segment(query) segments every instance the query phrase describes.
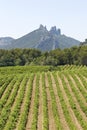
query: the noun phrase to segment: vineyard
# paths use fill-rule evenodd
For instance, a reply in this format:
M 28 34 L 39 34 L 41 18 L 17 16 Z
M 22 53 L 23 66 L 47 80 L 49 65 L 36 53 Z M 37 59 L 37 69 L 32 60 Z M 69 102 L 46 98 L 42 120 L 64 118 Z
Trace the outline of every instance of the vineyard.
M 1 67 L 0 70 L 0 130 L 87 130 L 87 67 L 85 66 L 74 66 L 72 65 L 70 66 L 66 65 L 68 66 L 63 66 L 59 67 L 52 71 L 52 68 L 48 67 L 25 67 Z

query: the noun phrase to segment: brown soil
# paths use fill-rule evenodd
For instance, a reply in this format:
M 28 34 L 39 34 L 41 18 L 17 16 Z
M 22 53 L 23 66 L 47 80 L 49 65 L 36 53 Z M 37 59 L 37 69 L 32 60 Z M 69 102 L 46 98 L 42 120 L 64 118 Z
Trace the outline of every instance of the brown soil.
M 26 130 L 31 130 L 32 121 L 33 117 L 33 109 L 34 103 L 35 93 L 36 81 L 36 75 L 34 78 L 33 84 L 32 88 L 33 87 L 32 93 L 31 102 L 29 110 L 29 113 L 26 126 Z
M 37 129 L 39 130 L 43 130 L 43 105 L 42 92 L 42 77 L 40 75 L 39 88 L 39 107 L 38 118 L 38 122 Z
M 48 103 L 48 110 L 49 124 L 49 130 L 56 130 L 56 127 L 54 118 L 52 109 L 52 105 L 51 98 L 49 90 L 49 85 L 47 75 L 45 73 L 45 78 L 46 86 L 46 90 Z

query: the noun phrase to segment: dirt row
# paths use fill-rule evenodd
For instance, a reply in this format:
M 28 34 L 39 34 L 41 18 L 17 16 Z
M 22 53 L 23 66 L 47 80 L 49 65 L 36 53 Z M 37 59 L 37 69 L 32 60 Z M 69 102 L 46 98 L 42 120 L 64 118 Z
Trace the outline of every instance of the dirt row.
M 56 130 L 56 127 L 54 118 L 52 109 L 52 105 L 51 96 L 49 90 L 49 85 L 47 75 L 46 73 L 45 75 L 46 89 L 47 96 L 48 106 L 48 111 L 49 125 L 49 130 Z
M 35 96 L 35 92 L 36 82 L 36 75 L 35 75 L 33 83 L 33 87 L 32 85 L 33 88 L 32 93 L 31 102 L 29 110 L 28 118 L 26 126 L 26 130 L 31 130 L 32 123 L 33 115 L 33 109 Z
M 76 127 L 77 129 L 78 130 L 83 130 L 83 129 L 77 119 L 69 103 L 68 98 L 64 90 L 61 78 L 60 78 L 58 74 L 57 77 L 59 84 L 61 90 L 63 95 L 66 102 L 66 104 L 68 108 L 69 114 L 70 112 L 70 116 L 72 120 L 72 121 Z
M 39 104 L 38 117 L 37 129 L 39 130 L 43 130 L 43 104 L 42 91 L 42 76 L 40 76 L 39 85 Z

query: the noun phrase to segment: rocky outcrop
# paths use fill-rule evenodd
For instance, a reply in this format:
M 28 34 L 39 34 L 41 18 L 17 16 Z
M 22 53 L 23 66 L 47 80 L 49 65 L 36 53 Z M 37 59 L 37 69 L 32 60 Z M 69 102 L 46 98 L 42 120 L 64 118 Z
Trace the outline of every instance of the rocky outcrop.
M 46 27 L 47 26 L 43 26 L 41 23 L 39 29 L 43 31 L 48 31 Z
M 49 32 L 54 35 L 54 34 L 59 35 L 61 35 L 61 30 L 56 28 L 56 26 L 55 26 L 51 27 L 51 28 Z

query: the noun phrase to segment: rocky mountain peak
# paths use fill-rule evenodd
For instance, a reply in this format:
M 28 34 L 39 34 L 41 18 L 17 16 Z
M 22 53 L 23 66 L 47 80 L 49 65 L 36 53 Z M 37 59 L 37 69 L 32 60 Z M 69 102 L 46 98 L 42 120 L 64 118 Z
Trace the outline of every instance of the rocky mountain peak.
M 61 30 L 56 28 L 56 26 L 52 26 L 54 27 L 51 27 L 50 32 L 52 34 L 61 35 Z
M 44 27 L 41 23 L 39 29 L 45 31 L 47 31 L 47 29 L 45 25 Z
M 80 42 L 79 41 L 72 38 L 68 37 L 64 35 L 61 35 L 61 30 L 57 28 L 55 27 L 57 26 L 50 27 L 52 28 L 48 31 L 46 27 L 47 26 L 43 26 L 42 23 L 39 28 L 21 37 L 22 38 L 14 39 L 4 38 L 3 40 L 1 37 L 0 42 L 0 48 L 10 49 L 15 48 L 37 48 L 43 51 L 47 51 L 52 50 L 58 48 L 59 48 L 63 49 L 68 47 L 68 48 L 73 46 L 75 45 L 79 45 Z

